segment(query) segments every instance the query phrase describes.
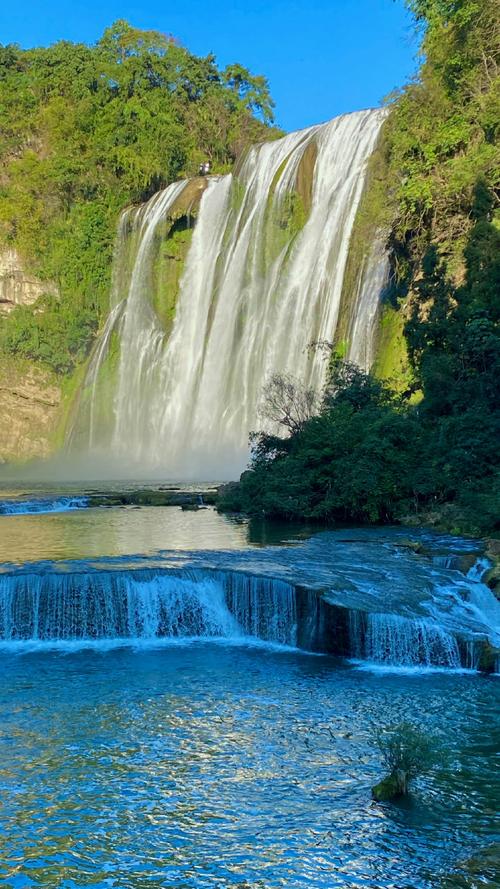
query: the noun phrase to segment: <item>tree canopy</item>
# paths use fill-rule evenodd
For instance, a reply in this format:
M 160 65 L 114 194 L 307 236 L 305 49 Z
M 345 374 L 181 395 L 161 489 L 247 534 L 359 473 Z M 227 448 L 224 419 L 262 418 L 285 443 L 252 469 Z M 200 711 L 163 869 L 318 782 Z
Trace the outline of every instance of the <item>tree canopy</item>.
M 273 136 L 273 104 L 266 79 L 235 63 L 221 71 L 214 56 L 196 57 L 170 35 L 137 29 L 122 20 L 115 22 L 93 46 L 62 41 L 51 46 L 25 50 L 14 45 L 0 46 L 0 245 L 16 247 L 30 271 L 58 287 L 62 304 L 46 301 L 42 325 L 48 329 L 45 349 L 37 348 L 37 336 L 28 332 L 36 328 L 41 317 L 32 308 L 0 320 L 0 346 L 9 350 L 20 348 L 30 357 L 44 361 L 60 372 L 62 367 L 56 346 L 51 356 L 51 329 L 56 343 L 63 319 L 68 322 L 67 334 L 81 327 L 81 342 L 64 365 L 66 371 L 82 356 L 107 307 L 112 248 L 118 212 L 128 203 L 142 201 L 177 178 L 196 174 L 200 163 L 209 157 L 214 172 L 226 172 L 246 145 Z

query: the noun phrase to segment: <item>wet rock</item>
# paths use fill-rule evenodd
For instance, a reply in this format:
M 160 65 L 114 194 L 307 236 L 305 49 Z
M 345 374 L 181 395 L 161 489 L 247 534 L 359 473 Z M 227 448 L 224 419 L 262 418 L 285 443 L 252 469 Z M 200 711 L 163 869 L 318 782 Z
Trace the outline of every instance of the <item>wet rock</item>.
M 424 552 L 424 546 L 422 542 L 408 539 L 403 539 L 395 542 L 394 544 L 396 547 L 405 548 L 419 554 Z
M 131 506 L 142 507 L 173 506 L 191 508 L 203 508 L 209 505 L 213 505 L 216 499 L 216 490 L 187 492 L 177 489 L 140 489 L 138 490 L 125 490 L 118 492 L 107 492 L 89 493 L 88 497 L 90 506 Z
M 494 593 L 496 597 L 500 599 L 500 563 L 487 570 L 484 576 L 483 580 L 490 588 Z
M 496 672 L 497 667 L 500 657 L 500 651 L 493 646 L 486 640 L 481 643 L 481 648 L 477 666 L 479 672 L 490 674 Z
M 494 538 L 489 538 L 486 542 L 486 547 L 485 556 L 492 562 L 492 566 L 484 575 L 483 580 L 492 590 L 497 598 L 500 598 L 500 539 Z
M 372 787 L 372 798 L 378 802 L 390 801 L 400 797 L 408 793 L 408 779 L 406 773 L 401 770 L 396 770 L 383 779 L 377 784 Z

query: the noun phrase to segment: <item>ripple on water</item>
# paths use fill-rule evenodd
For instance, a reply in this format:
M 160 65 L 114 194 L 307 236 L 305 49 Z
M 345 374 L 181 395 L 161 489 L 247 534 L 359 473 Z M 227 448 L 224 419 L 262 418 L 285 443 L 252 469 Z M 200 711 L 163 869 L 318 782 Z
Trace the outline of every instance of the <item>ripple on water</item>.
M 492 843 L 494 827 L 494 725 L 499 683 L 478 677 L 437 674 L 414 677 L 362 673 L 323 657 L 309 657 L 297 652 L 198 643 L 187 646 L 138 651 L 33 652 L 22 657 L 0 653 L 4 682 L 0 689 L 0 875 L 8 886 L 116 886 L 125 889 L 205 887 L 374 887 L 430 887 L 459 860 Z M 379 806 L 370 800 L 370 788 L 382 772 L 373 736 L 377 727 L 411 718 L 442 739 L 449 755 L 440 767 L 417 783 L 412 800 L 402 806 Z

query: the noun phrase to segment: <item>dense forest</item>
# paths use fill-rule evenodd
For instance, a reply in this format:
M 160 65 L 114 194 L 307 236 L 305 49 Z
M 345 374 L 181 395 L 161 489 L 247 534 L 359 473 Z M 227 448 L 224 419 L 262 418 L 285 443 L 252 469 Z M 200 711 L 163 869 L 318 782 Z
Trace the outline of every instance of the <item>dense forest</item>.
M 84 359 L 107 309 L 113 244 L 119 212 L 128 204 L 142 201 L 176 179 L 197 174 L 200 163 L 209 159 L 213 172 L 226 172 L 246 145 L 278 134 L 272 127 L 273 104 L 265 77 L 251 75 L 243 66 L 234 63 L 221 72 L 213 55 L 199 59 L 169 36 L 135 29 L 119 20 L 92 46 L 62 41 L 49 47 L 24 50 L 12 45 L 0 47 L 0 246 L 14 247 L 29 268 L 47 285 L 47 293 L 35 307 L 23 306 L 0 320 L 0 352 L 41 362 L 59 374 L 67 374 Z
M 361 214 L 361 229 L 388 228 L 392 273 L 382 315 L 396 316 L 402 327 L 407 372 L 404 379 L 379 379 L 345 362 L 337 344 L 328 349 L 329 372 L 325 390 L 319 399 L 294 379 L 273 378 L 267 389 L 263 409 L 283 434 L 255 433 L 252 438 L 252 462 L 239 484 L 226 490 L 221 508 L 289 517 L 339 521 L 386 522 L 402 518 L 432 521 L 456 531 L 481 533 L 499 531 L 500 475 L 500 245 L 498 128 L 500 124 L 498 54 L 500 28 L 498 6 L 489 0 L 411 0 L 410 5 L 422 35 L 422 62 L 418 76 L 390 101 L 391 110 L 372 168 Z

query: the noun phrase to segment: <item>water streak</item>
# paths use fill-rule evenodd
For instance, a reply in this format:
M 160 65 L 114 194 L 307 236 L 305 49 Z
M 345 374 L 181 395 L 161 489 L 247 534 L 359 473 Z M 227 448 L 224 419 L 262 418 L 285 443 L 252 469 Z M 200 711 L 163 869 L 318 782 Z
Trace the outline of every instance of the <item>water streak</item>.
M 120 225 L 116 251 L 111 313 L 92 361 L 81 406 L 71 439 L 85 448 L 107 450 L 125 462 L 162 468 L 186 477 L 197 465 L 224 478 L 235 474 L 246 462 L 248 432 L 256 426 L 263 383 L 273 372 L 293 372 L 307 384 L 321 389 L 325 371 L 323 356 L 306 348 L 310 342 L 335 338 L 351 232 L 364 185 L 366 165 L 377 139 L 385 112 L 367 111 L 347 115 L 251 149 L 236 176 L 211 177 L 202 200 L 180 287 L 172 332 L 168 337 L 153 307 L 154 280 L 163 224 L 188 183 L 175 183 L 137 210 L 126 210 Z M 366 366 L 373 360 L 373 330 L 380 292 L 385 279 L 386 258 L 378 241 L 367 254 L 353 308 L 351 356 Z M 120 357 L 112 394 L 100 385 L 114 332 L 119 336 Z M 112 409 L 106 412 L 101 401 L 112 398 Z
M 422 667 L 440 666 L 450 668 L 459 668 L 461 663 L 459 649 L 456 639 L 436 623 L 422 619 L 409 619 L 395 614 L 375 613 L 363 615 L 358 614 L 350 621 L 351 643 L 353 655 L 375 663 L 391 666 Z
M 47 497 L 24 499 L 8 499 L 0 500 L 0 515 L 17 515 L 42 514 L 56 512 L 66 512 L 86 508 L 88 504 L 88 498 L 79 496 L 77 497 L 57 497 L 53 498 Z
M 124 571 L 57 573 L 28 573 L 0 576 L 0 638 L 4 643 L 21 642 L 70 642 L 96 640 L 109 642 L 115 640 L 142 641 L 163 639 L 218 638 L 233 640 L 251 637 L 279 644 L 294 645 L 296 638 L 294 589 L 286 583 L 229 572 L 212 572 L 196 569 L 182 572 Z

